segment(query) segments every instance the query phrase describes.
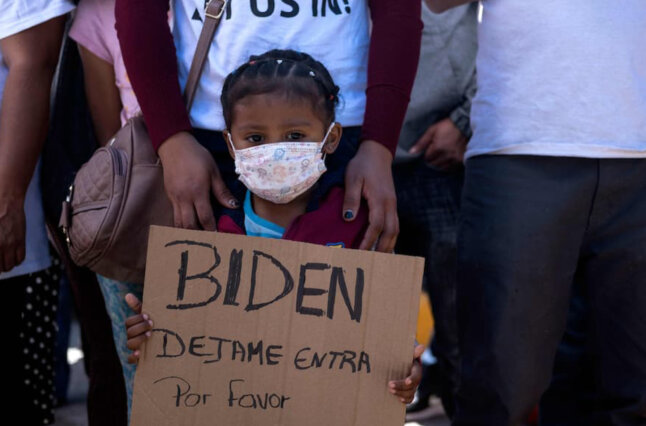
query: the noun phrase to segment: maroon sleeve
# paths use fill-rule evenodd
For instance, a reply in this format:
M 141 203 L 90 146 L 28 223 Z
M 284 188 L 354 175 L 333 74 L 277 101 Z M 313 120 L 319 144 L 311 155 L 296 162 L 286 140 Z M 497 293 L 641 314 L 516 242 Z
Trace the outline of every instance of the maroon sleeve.
M 369 0 L 373 27 L 369 52 L 367 93 L 367 103 L 362 132 L 362 140 L 370 139 L 377 141 L 385 146 L 394 154 L 410 97 L 419 59 L 422 28 L 420 0 Z
M 128 75 L 144 116 L 153 145 L 156 150 L 169 137 L 181 131 L 191 131 L 191 125 L 182 96 L 178 78 L 177 59 L 173 40 L 168 23 L 169 0 L 116 0 L 115 12 L 117 32 L 122 53 Z

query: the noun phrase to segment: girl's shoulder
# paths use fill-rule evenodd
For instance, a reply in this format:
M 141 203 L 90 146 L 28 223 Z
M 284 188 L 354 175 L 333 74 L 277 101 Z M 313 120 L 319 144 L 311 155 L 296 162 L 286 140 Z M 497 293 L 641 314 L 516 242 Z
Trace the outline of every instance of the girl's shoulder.
M 284 239 L 306 242 L 328 246 L 350 248 L 358 248 L 368 225 L 368 212 L 367 205 L 363 202 L 354 220 L 350 222 L 343 220 L 343 205 L 345 193 L 344 188 L 340 186 L 335 186 L 329 190 L 320 202 L 318 208 L 303 215 L 296 219 L 285 233 Z

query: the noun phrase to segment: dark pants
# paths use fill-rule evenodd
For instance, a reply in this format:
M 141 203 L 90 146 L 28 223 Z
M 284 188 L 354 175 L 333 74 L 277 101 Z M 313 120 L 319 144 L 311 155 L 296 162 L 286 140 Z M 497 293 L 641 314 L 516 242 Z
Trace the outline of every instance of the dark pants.
M 448 414 L 453 413 L 453 397 L 457 389 L 459 358 L 457 335 L 456 293 L 457 233 L 461 191 L 463 182 L 463 168 L 450 172 L 444 172 L 433 169 L 422 162 L 416 162 L 394 166 L 393 172 L 397 194 L 400 225 L 400 234 L 396 249 L 397 253 L 424 257 L 426 261 L 425 265 L 424 288 L 430 297 L 435 323 L 435 330 L 431 348 L 438 361 L 439 369 L 440 396 Z M 432 377 L 425 375 L 419 388 L 419 394 L 423 397 L 429 396 Z
M 20 336 L 21 329 L 18 325 L 22 323 L 21 314 L 25 301 L 26 293 L 25 289 L 27 285 L 23 276 L 11 278 L 0 280 L 4 297 L 7 302 L 0 311 L 0 319 L 4 325 L 3 342 L 3 362 L 6 367 L 6 373 L 3 382 L 3 390 L 0 394 L 3 401 L 2 405 L 7 416 L 15 416 L 20 419 L 24 413 L 25 424 L 33 420 L 30 414 L 27 388 L 23 384 L 24 374 L 22 366 L 23 348 Z
M 88 425 L 93 426 L 121 426 L 127 424 L 127 407 L 125 385 L 121 367 L 112 336 L 111 324 L 100 288 L 96 278 L 96 274 L 88 269 L 79 267 L 72 263 L 65 245 L 62 235 L 59 230 L 48 223 L 50 234 L 63 263 L 69 281 L 81 328 L 85 369 L 89 379 L 89 387 L 87 397 Z
M 455 425 L 514 425 L 520 423 L 549 385 L 557 349 L 565 329 L 572 287 L 577 271 L 585 290 L 588 316 L 587 349 L 594 356 L 592 370 L 596 401 L 591 425 L 629 425 L 646 424 L 646 234 L 646 160 L 561 158 L 522 156 L 481 156 L 468 159 L 462 203 L 462 217 L 458 243 L 458 315 L 462 364 Z
M 576 273 L 565 334 L 559 346 L 555 360 L 552 378 L 549 388 L 543 395 L 540 402 L 540 424 L 547 426 L 585 426 L 594 425 L 595 398 L 594 369 L 593 365 L 594 355 L 588 349 L 588 328 L 589 330 L 586 288 L 581 280 L 581 273 Z

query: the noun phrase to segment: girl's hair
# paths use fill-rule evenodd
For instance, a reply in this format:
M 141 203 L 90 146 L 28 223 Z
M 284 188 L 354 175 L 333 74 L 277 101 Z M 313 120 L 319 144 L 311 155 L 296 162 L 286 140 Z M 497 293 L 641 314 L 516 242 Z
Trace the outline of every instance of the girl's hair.
M 320 112 L 322 119 L 331 124 L 335 119 L 335 109 L 338 103 L 338 96 L 339 88 L 334 82 L 328 70 L 320 63 L 307 54 L 290 50 L 272 50 L 258 56 L 251 56 L 250 60 L 228 75 L 222 88 L 221 102 L 226 125 L 230 130 L 231 126 L 234 105 L 241 99 L 247 96 L 278 92 L 286 96 L 298 99 L 309 99 L 316 111 Z

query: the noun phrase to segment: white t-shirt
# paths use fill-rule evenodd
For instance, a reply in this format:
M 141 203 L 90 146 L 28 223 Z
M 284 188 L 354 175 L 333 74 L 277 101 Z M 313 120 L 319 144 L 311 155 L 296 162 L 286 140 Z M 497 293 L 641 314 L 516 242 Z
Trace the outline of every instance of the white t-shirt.
M 604 0 L 484 0 L 483 19 L 479 29 L 478 78 L 478 92 L 473 102 L 471 118 L 475 133 L 468 146 L 467 157 L 490 153 L 603 158 L 646 157 L 646 0 L 624 0 L 620 2 Z
M 26 256 L 24 262 L 5 273 L 0 273 L 0 280 L 36 272 L 47 268 L 51 264 L 39 183 L 40 179 L 39 165 L 37 165 L 26 194 L 25 200 L 26 228 Z M 71 11 L 74 7 L 70 0 L 0 0 L 0 39 L 4 38 Z M 0 104 L 8 71 L 0 53 Z
M 365 91 L 367 83 L 367 65 L 369 42 L 369 17 L 367 0 L 230 0 L 211 48 L 191 112 L 191 119 L 194 127 L 220 131 L 225 128 L 220 102 L 221 87 L 227 75 L 249 59 L 250 55 L 263 53 L 272 49 L 292 49 L 309 54 L 324 64 L 340 88 L 341 102 L 337 112 L 337 121 L 345 126 L 362 125 L 365 108 Z M 184 88 L 204 18 L 205 0 L 173 0 L 174 38 L 179 60 L 180 83 Z

